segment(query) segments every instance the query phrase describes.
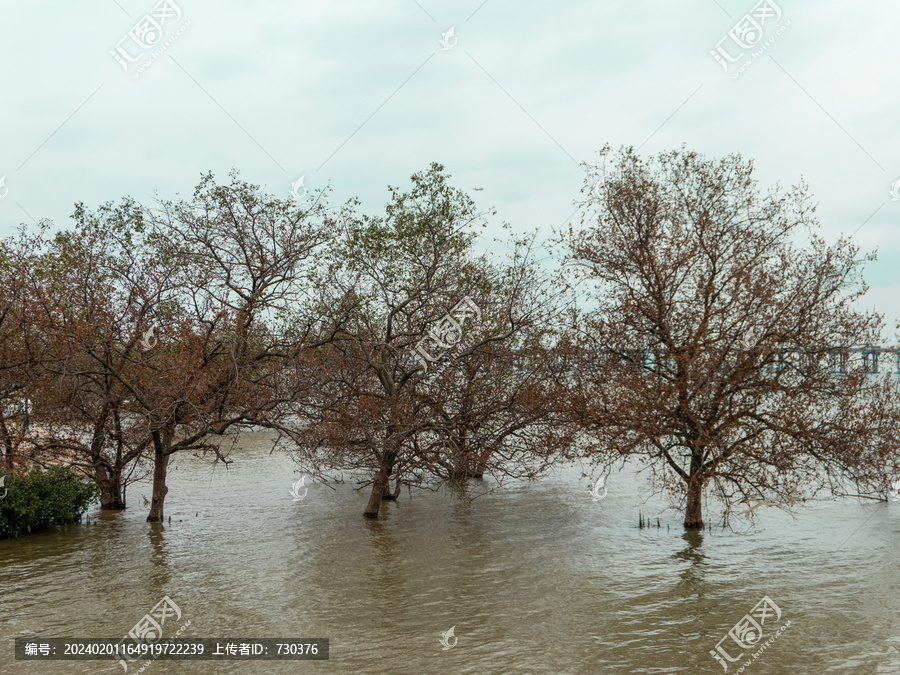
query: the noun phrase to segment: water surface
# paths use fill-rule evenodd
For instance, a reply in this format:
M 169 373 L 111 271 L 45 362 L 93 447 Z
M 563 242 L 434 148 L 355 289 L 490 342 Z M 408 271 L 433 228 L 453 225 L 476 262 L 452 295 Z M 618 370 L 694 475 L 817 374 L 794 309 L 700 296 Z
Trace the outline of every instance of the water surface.
M 782 609 L 782 620 L 764 629 L 765 642 L 786 619 L 793 622 L 744 673 L 900 673 L 900 503 L 808 502 L 792 516 L 773 507 L 758 507 L 755 527 L 745 518 L 735 519 L 732 530 L 684 533 L 680 515 L 650 493 L 643 477 L 628 471 L 610 477 L 607 497 L 594 502 L 589 490 L 593 481 L 577 466 L 563 467 L 535 483 L 473 483 L 460 495 L 448 490 L 404 492 L 397 503 L 385 503 L 378 522 L 361 518 L 368 492 L 348 483 L 331 488 L 307 480 L 307 498 L 293 503 L 290 485 L 302 475 L 285 455 L 269 455 L 264 434 L 245 434 L 228 470 L 187 455 L 173 459 L 166 508 L 171 524 L 149 525 L 140 494 L 150 496 L 149 484 L 130 488 L 126 513 L 91 513 L 92 522 L 0 543 L 0 673 L 123 673 L 116 663 L 97 661 L 33 663 L 13 660 L 13 637 L 122 637 L 167 594 L 191 624 L 182 637 L 329 637 L 329 662 L 156 661 L 144 673 L 723 673 L 709 651 L 766 595 Z M 438 639 L 453 626 L 457 643 L 445 650 Z M 638 511 L 652 518 L 653 528 L 638 529 Z M 728 641 L 726 648 L 735 657 L 740 650 Z

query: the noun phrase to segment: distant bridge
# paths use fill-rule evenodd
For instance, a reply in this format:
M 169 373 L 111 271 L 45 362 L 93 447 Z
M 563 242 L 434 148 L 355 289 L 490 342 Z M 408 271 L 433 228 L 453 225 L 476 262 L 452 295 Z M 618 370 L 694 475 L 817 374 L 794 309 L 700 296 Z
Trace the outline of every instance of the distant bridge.
M 775 362 L 769 366 L 774 372 L 783 371 L 792 366 L 801 368 L 812 362 L 820 363 L 832 373 L 842 374 L 859 369 L 868 374 L 900 375 L 900 347 L 815 347 L 806 349 L 788 348 L 781 349 L 757 346 L 744 348 L 740 347 L 729 351 L 736 354 L 750 352 L 775 354 Z M 642 349 L 626 349 L 618 355 L 610 354 L 612 358 L 620 358 L 625 362 L 633 362 L 639 366 L 654 370 L 656 365 L 665 359 L 658 350 Z M 673 357 L 669 356 L 670 364 Z
M 862 361 L 863 370 L 867 373 L 876 374 L 880 373 L 887 374 L 900 374 L 900 347 L 864 347 L 860 348 L 851 348 L 829 352 L 829 355 L 834 362 L 829 364 L 838 372 L 847 372 L 848 365 L 852 365 L 854 361 Z

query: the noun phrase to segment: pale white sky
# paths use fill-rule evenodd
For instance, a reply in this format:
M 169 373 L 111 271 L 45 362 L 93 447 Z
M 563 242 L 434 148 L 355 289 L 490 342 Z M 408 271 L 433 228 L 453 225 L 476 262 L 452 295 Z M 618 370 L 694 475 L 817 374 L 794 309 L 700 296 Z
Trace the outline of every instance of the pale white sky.
M 754 159 L 761 182 L 789 185 L 805 177 L 820 205 L 817 213 L 826 239 L 852 234 L 863 250 L 879 249 L 879 260 L 867 267 L 868 303 L 887 315 L 891 335 L 900 314 L 900 203 L 888 192 L 900 176 L 900 115 L 896 39 L 900 8 L 896 0 L 775 0 L 776 6 L 741 0 L 574 0 L 564 3 L 481 0 L 286 1 L 174 0 L 175 5 L 139 0 L 81 0 L 77 3 L 0 0 L 0 179 L 0 237 L 44 217 L 64 227 L 78 200 L 91 207 L 129 195 L 142 202 L 190 194 L 202 172 L 212 170 L 221 181 L 234 166 L 244 178 L 285 197 L 297 177 L 311 190 L 330 183 L 339 202 L 358 195 L 365 211 L 378 212 L 387 199 L 386 185 L 406 186 L 409 175 L 436 160 L 444 164 L 459 187 L 484 187 L 472 195 L 481 207 L 497 207 L 496 225 L 505 219 L 519 231 L 558 227 L 570 219 L 585 175 L 579 165 L 604 145 L 633 145 L 648 155 L 686 145 L 711 157 L 737 152 Z M 718 46 L 731 57 L 743 51 L 735 40 L 755 43 L 753 31 L 728 34 L 748 14 L 755 17 L 763 38 L 726 72 L 709 52 Z M 126 71 L 109 52 L 147 58 L 167 40 L 173 42 L 135 79 L 139 60 Z M 153 31 L 128 34 L 148 14 L 155 15 L 163 36 L 155 46 Z M 735 79 L 736 68 L 772 37 L 774 41 Z

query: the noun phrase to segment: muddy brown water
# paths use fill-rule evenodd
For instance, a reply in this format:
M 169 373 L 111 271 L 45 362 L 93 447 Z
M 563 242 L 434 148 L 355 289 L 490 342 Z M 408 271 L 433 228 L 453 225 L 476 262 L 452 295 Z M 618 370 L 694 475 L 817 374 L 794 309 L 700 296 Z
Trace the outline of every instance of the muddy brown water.
M 448 489 L 403 494 L 396 503 L 385 503 L 380 521 L 366 521 L 361 516 L 368 493 L 349 482 L 332 489 L 307 479 L 305 499 L 293 501 L 290 487 L 302 475 L 287 457 L 269 454 L 262 434 L 245 434 L 229 469 L 177 455 L 171 470 L 166 508 L 172 524 L 149 525 L 141 495 L 150 496 L 149 484 L 132 486 L 126 513 L 91 513 L 91 522 L 0 543 L 0 673 L 123 673 L 121 665 L 103 661 L 14 661 L 13 638 L 72 637 L 121 638 L 166 595 L 178 604 L 183 616 L 162 629 L 167 638 L 189 619 L 181 637 L 250 638 L 330 638 L 329 661 L 155 661 L 144 668 L 145 673 L 724 673 L 710 652 L 766 595 L 782 612 L 762 625 L 763 640 L 743 651 L 729 638 L 720 644 L 730 656 L 744 655 L 728 667 L 728 675 L 749 661 L 743 673 L 900 673 L 900 502 L 864 503 L 852 499 L 806 502 L 792 515 L 770 506 L 757 507 L 755 527 L 744 517 L 734 520 L 734 530 L 684 533 L 680 515 L 651 493 L 643 476 L 627 470 L 609 477 L 606 497 L 596 502 L 589 491 L 593 481 L 576 465 L 560 468 L 534 484 L 506 482 L 489 494 L 490 480 L 465 487 L 466 499 Z M 638 529 L 638 512 L 651 519 L 653 528 Z M 440 637 L 453 626 L 454 634 L 445 650 Z M 147 662 L 134 662 L 130 674 Z

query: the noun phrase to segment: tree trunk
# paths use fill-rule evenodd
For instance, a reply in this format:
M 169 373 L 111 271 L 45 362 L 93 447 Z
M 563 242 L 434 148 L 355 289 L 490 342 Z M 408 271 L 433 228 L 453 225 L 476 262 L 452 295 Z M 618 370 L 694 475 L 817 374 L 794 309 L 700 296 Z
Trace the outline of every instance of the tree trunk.
M 385 455 L 382 460 L 380 468 L 376 474 L 369 500 L 364 513 L 364 518 L 377 519 L 378 517 L 381 503 L 388 489 L 389 478 L 393 468 L 393 456 L 389 455 Z
M 389 500 L 392 501 L 397 499 L 400 495 L 401 491 L 401 481 L 398 473 L 396 477 L 395 490 L 393 493 L 388 492 L 387 485 L 381 499 L 387 501 Z
M 161 522 L 164 518 L 164 502 L 168 489 L 166 485 L 166 481 L 167 467 L 170 456 L 169 454 L 163 454 L 159 446 L 155 448 L 154 464 L 153 489 L 151 508 L 147 518 L 147 522 Z
M 111 471 L 104 465 L 101 464 L 95 467 L 95 474 L 96 480 L 102 485 L 101 500 L 101 510 L 121 510 L 126 508 L 125 502 L 122 495 L 121 480 L 121 468 L 115 468 Z
M 0 420 L 0 437 L 2 437 L 2 448 L 0 448 L 0 471 L 13 469 L 13 457 L 15 446 L 12 434 L 5 422 L 6 421 Z
M 460 481 L 467 477 L 469 473 L 465 456 L 461 453 L 457 453 L 453 458 L 449 472 L 449 481 L 452 483 Z
M 698 474 L 694 474 L 690 478 L 687 489 L 687 504 L 684 525 L 685 529 L 697 529 L 703 527 L 702 512 L 702 494 L 703 482 L 701 478 Z
M 489 460 L 494 451 L 489 449 L 481 453 L 474 461 L 474 466 L 471 471 L 470 476 L 475 478 L 482 479 Z

